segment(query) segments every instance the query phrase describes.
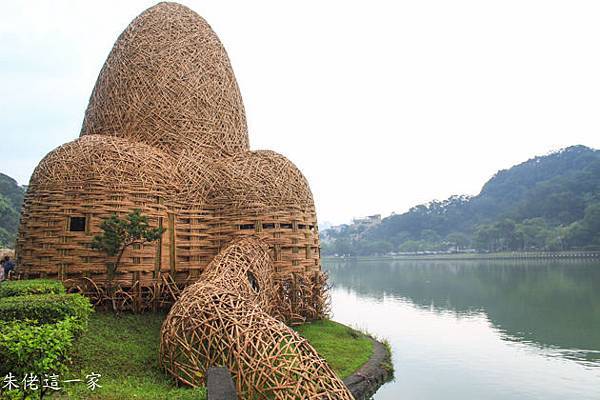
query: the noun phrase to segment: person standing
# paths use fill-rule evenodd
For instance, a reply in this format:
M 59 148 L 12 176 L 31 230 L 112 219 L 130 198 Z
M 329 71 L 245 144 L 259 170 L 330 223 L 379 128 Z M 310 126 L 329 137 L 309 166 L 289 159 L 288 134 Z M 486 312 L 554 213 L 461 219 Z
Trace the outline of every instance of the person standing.
M 10 272 L 14 270 L 15 265 L 8 255 L 3 258 L 1 263 L 4 274 L 4 279 L 8 279 L 9 277 Z

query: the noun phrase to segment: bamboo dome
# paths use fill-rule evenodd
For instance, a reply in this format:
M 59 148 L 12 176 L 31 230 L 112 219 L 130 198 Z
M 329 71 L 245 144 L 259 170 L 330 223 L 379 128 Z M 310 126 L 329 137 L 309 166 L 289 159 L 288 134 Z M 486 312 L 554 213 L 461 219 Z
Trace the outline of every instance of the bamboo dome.
M 106 279 L 106 257 L 88 247 L 94 234 L 99 232 L 101 221 L 114 213 L 120 214 L 139 207 L 155 226 L 168 218 L 167 205 L 171 198 L 177 194 L 178 183 L 172 158 L 160 150 L 148 145 L 116 137 L 96 135 L 88 135 L 63 145 L 49 153 L 39 164 L 32 175 L 22 210 L 17 249 L 21 266 L 29 276 L 54 276 L 62 280 L 87 276 L 102 282 Z M 134 280 L 150 280 L 155 271 L 156 250 L 152 248 L 139 248 L 131 251 L 124 265 L 125 274 L 120 278 L 128 283 Z
M 205 20 L 187 7 L 174 3 L 160 3 L 135 18 L 117 40 L 101 71 L 91 96 L 80 135 L 94 134 L 113 135 L 145 143 L 176 154 L 188 149 L 195 149 L 201 154 L 215 156 L 229 155 L 249 149 L 245 112 L 238 86 L 226 52 L 219 39 Z
M 250 237 L 258 238 L 268 247 L 275 274 L 279 312 L 285 320 L 300 320 L 322 316 L 327 311 L 324 296 L 324 277 L 320 267 L 319 241 L 315 207 L 309 184 L 297 167 L 283 156 L 271 151 L 250 151 L 244 107 L 228 56 L 218 38 L 204 19 L 188 8 L 174 3 L 159 3 L 134 19 L 117 40 L 101 71 L 89 101 L 79 138 L 49 153 L 40 163 L 33 174 L 25 199 L 17 243 L 17 255 L 21 270 L 29 277 L 55 277 L 80 288 L 81 279 L 91 282 L 100 303 L 108 277 L 105 266 L 112 260 L 89 247 L 103 220 L 114 213 L 123 216 L 137 208 L 149 217 L 150 225 L 163 227 L 165 231 L 158 242 L 125 250 L 116 279 L 129 303 L 143 308 L 174 301 L 184 287 L 198 280 L 210 262 L 231 243 Z
M 172 158 L 157 148 L 142 143 L 138 143 L 115 137 L 96 135 L 88 135 L 63 145 L 49 153 L 39 164 L 34 171 L 30 181 L 30 186 L 42 186 L 63 187 L 70 184 L 98 183 L 103 185 L 107 189 L 123 186 L 129 187 L 133 186 L 144 187 L 150 190 L 173 192 L 178 185 L 173 179 L 175 171 Z
M 314 201 L 307 181 L 295 165 L 283 156 L 275 152 L 265 150 L 240 153 L 235 156 L 220 161 L 217 165 L 220 184 L 211 194 L 211 201 L 227 209 L 236 210 L 251 209 L 257 212 L 263 212 L 269 210 L 290 208 L 314 211 Z

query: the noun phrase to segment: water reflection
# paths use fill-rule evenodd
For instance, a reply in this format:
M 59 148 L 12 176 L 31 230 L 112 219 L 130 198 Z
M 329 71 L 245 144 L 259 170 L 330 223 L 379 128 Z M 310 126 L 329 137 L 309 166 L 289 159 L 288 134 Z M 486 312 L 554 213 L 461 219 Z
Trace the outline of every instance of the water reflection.
M 564 354 L 588 360 L 600 360 L 600 265 L 592 263 L 571 262 L 565 263 L 497 261 L 460 261 L 456 262 L 440 261 L 349 262 L 343 263 L 327 261 L 326 266 L 334 285 L 349 288 L 361 295 L 377 299 L 389 296 L 408 299 L 414 304 L 428 309 L 453 312 L 463 316 L 484 312 L 495 326 L 504 332 L 504 339 L 537 344 L 544 347 L 555 347 L 567 350 Z
M 344 323 L 353 323 L 390 339 L 395 352 L 397 382 L 384 386 L 376 399 L 480 398 L 499 399 L 573 398 L 600 399 L 600 263 L 579 262 L 449 261 L 338 261 L 326 260 L 324 265 L 334 286 L 333 295 L 334 317 Z

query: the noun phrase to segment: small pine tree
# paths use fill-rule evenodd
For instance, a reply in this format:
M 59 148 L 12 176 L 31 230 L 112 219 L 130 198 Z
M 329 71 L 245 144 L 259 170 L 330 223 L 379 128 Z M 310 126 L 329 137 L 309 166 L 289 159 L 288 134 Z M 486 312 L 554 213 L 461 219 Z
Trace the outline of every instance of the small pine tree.
M 148 225 L 148 217 L 141 214 L 141 209 L 136 209 L 125 217 L 125 219 L 120 219 L 115 213 L 101 223 L 102 234 L 96 235 L 93 240 L 91 247 L 104 252 L 110 257 L 116 257 L 114 264 L 108 264 L 108 272 L 109 280 L 111 281 L 118 268 L 125 250 L 129 247 L 135 244 L 141 245 L 153 242 L 159 239 L 164 231 L 162 227 L 153 228 Z

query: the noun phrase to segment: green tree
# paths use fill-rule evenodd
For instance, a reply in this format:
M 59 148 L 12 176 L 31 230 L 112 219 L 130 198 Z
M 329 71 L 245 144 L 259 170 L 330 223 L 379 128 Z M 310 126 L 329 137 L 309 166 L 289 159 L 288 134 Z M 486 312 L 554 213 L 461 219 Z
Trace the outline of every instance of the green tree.
M 565 228 L 565 234 L 564 239 L 569 248 L 580 248 L 586 245 L 590 237 L 590 233 L 586 225 L 581 221 L 576 221 Z
M 322 241 L 320 244 L 320 250 L 322 255 L 332 255 L 334 254 L 332 242 L 326 242 Z
M 352 251 L 352 245 L 349 239 L 347 238 L 340 238 L 335 241 L 335 245 L 333 246 L 334 252 L 335 253 L 339 255 L 351 255 Z
M 499 221 L 494 225 L 498 233 L 498 237 L 500 244 L 500 250 L 513 250 L 518 248 L 520 240 L 515 231 L 516 227 L 515 222 L 511 219 L 506 218 Z
M 582 221 L 586 228 L 597 238 L 600 233 L 600 201 L 589 205 L 585 210 L 583 221 Z
M 407 240 L 399 246 L 399 251 L 402 252 L 416 252 L 421 250 L 422 246 L 422 242 L 420 241 L 411 240 Z
M 478 250 L 496 251 L 498 247 L 498 241 L 499 233 L 495 226 L 487 224 L 481 224 L 476 227 L 475 231 L 474 244 Z
M 521 223 L 516 225 L 515 232 L 522 242 L 521 246 L 523 250 L 541 250 L 545 248 L 548 237 L 551 233 L 544 219 L 539 217 L 525 220 Z
M 585 208 L 584 218 L 571 224 L 566 228 L 565 239 L 569 246 L 578 248 L 589 249 L 598 248 L 600 245 L 600 203 L 593 203 Z
M 102 233 L 94 237 L 92 244 L 92 248 L 102 251 L 110 257 L 116 257 L 115 262 L 107 265 L 109 280 L 111 280 L 116 272 L 121 261 L 122 256 L 127 248 L 136 244 L 143 245 L 143 244 L 153 242 L 159 239 L 164 231 L 162 227 L 153 228 L 149 225 L 147 216 L 141 214 L 141 209 L 136 209 L 123 219 L 119 218 L 116 214 L 112 214 L 109 218 L 104 220 L 101 224 Z
M 556 227 L 558 228 L 550 229 L 548 232 L 544 246 L 545 250 L 556 251 L 561 251 L 568 247 L 566 243 L 569 227 Z
M 438 233 L 434 230 L 430 229 L 425 229 L 420 232 L 421 239 L 432 244 L 440 241 L 440 237 Z
M 448 234 L 446 238 L 446 241 L 453 247 L 458 251 L 462 250 L 460 249 L 465 249 L 469 244 L 469 240 L 468 236 L 463 233 L 457 232 L 453 232 L 449 234 Z
M 394 246 L 389 242 L 384 240 L 376 240 L 378 241 L 367 242 L 365 246 L 364 246 L 362 250 L 361 255 L 383 255 L 392 251 Z

